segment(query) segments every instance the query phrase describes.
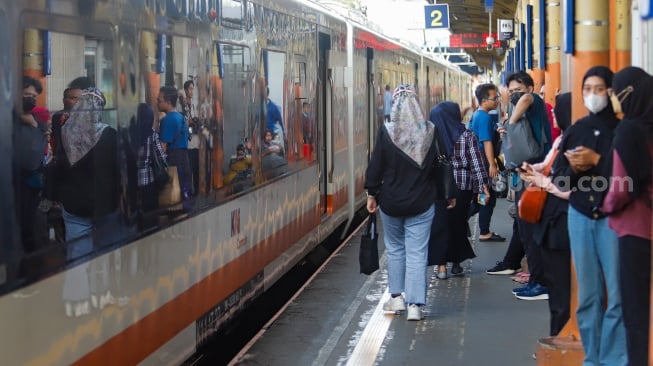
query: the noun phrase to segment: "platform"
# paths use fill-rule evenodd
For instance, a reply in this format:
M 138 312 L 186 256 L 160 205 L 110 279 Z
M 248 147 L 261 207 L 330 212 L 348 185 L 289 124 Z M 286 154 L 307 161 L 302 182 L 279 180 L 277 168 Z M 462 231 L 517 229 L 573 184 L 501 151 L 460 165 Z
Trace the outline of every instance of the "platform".
M 358 253 L 361 228 L 342 248 L 303 290 L 242 354 L 232 361 L 232 365 L 311 365 L 315 366 L 326 365 L 473 365 L 495 366 L 535 365 L 534 355 L 537 340 L 548 335 L 548 301 L 525 301 L 516 299 L 511 293 L 511 289 L 520 285 L 510 280 L 510 276 L 489 276 L 484 272 L 504 256 L 508 243 L 480 243 L 476 240 L 472 243 L 477 257 L 462 264 L 466 275 L 445 280 L 436 280 L 434 267 L 429 267 L 430 278 L 424 320 L 419 322 L 406 321 L 405 314 L 383 313 L 381 305 L 387 297 L 387 274 L 381 233 L 380 239 L 381 269 L 370 276 L 359 274 Z M 507 212 L 509 201 L 498 199 L 492 221 L 492 230 L 509 239 L 512 232 L 512 221 Z

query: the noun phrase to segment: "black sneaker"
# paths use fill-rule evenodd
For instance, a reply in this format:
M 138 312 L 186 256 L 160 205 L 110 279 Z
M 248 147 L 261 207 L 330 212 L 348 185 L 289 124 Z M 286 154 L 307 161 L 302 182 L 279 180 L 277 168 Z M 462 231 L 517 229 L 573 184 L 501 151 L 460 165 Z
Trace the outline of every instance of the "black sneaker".
M 511 275 L 519 271 L 521 269 L 513 269 L 508 267 L 503 264 L 504 263 L 500 261 L 498 262 L 497 262 L 495 266 L 487 270 L 486 273 L 490 275 Z

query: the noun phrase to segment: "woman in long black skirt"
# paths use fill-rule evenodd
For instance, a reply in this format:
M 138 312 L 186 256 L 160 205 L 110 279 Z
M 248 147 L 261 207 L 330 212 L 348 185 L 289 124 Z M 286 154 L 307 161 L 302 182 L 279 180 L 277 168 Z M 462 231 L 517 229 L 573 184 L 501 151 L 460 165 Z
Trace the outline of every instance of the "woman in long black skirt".
M 438 279 L 447 279 L 446 262 L 453 262 L 451 275 L 463 275 L 463 270 L 460 264 L 464 260 L 474 258 L 475 254 L 467 237 L 467 215 L 472 199 L 479 200 L 486 203 L 489 198 L 489 179 L 484 160 L 479 149 L 478 139 L 471 131 L 466 129 L 462 121 L 459 105 L 453 102 L 446 101 L 439 104 L 430 111 L 430 119 L 440 130 L 452 163 L 456 184 L 459 190 L 456 200 L 456 204 L 452 209 L 447 209 L 447 201 L 436 202 L 434 220 L 432 225 L 429 246 L 429 265 L 438 265 Z

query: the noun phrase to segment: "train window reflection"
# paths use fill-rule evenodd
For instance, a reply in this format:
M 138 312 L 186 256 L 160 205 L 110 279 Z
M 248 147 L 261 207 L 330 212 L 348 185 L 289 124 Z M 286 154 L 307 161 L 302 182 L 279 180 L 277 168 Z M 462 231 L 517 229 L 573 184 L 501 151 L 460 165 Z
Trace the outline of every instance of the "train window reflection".
M 239 29 L 243 28 L 243 0 L 221 0 L 221 9 L 220 13 L 221 17 L 221 24 L 225 27 Z
M 39 263 L 38 258 L 48 253 L 61 253 L 56 244 L 67 243 L 65 254 L 50 262 L 52 266 L 65 261 L 72 262 L 90 253 L 93 249 L 115 243 L 123 239 L 127 231 L 121 220 L 120 202 L 121 180 L 119 169 L 120 151 L 114 84 L 113 40 L 84 35 L 64 33 L 27 28 L 23 30 L 24 43 L 23 74 L 21 82 L 22 107 L 15 114 L 14 128 L 15 148 L 13 154 L 17 170 L 15 174 L 17 206 L 22 244 L 29 274 L 30 262 Z M 44 42 L 48 36 L 51 42 Z M 49 270 L 41 267 L 35 270 Z

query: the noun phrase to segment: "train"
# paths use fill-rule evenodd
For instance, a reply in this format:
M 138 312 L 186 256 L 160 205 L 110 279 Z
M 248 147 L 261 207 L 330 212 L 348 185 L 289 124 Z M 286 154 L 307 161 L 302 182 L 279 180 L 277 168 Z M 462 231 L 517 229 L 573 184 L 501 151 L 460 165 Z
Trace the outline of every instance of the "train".
M 182 363 L 332 233 L 349 225 L 365 203 L 364 174 L 377 132 L 383 122 L 383 96 L 385 85 L 414 84 L 426 113 L 441 100 L 452 100 L 465 107 L 472 104 L 471 75 L 409 43 L 384 35 L 380 27 L 308 0 L 1 0 L 0 9 L 0 79 L 0 271 L 0 346 L 4 365 L 154 365 Z M 115 158 L 94 161 L 95 166 L 114 166 L 117 172 L 115 220 L 101 226 L 96 220 L 88 238 L 93 244 L 86 250 L 75 250 L 78 239 L 67 240 L 61 204 L 44 192 L 58 183 L 47 178 L 51 141 L 43 152 L 43 161 L 36 170 L 43 186 L 25 184 L 21 160 L 30 145 L 19 136 L 22 115 L 31 113 L 24 104 L 25 75 L 40 82 L 42 88 L 35 100 L 46 120 L 64 108 L 63 100 L 74 79 L 85 76 L 106 98 L 101 121 L 116 131 Z M 175 86 L 193 107 L 191 139 L 193 195 L 145 211 L 141 205 L 135 169 L 137 108 L 145 104 L 157 113 L 157 96 L 162 86 Z M 282 117 L 283 153 L 272 165 L 263 154 L 270 102 L 276 105 Z M 231 175 L 230 170 L 241 148 L 246 147 L 246 167 Z M 183 86 L 191 80 L 195 91 L 184 93 Z M 78 298 L 67 297 L 65 288 L 74 288 Z M 154 127 L 160 116 L 155 112 Z

